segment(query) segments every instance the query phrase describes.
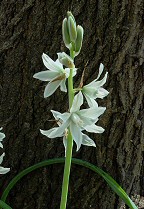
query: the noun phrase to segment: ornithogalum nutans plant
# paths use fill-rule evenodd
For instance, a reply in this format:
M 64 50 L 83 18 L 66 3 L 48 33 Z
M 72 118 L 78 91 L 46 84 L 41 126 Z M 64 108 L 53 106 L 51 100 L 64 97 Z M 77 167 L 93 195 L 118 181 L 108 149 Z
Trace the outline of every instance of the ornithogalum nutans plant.
M 97 98 L 101 98 L 102 99 L 110 93 L 102 87 L 106 82 L 108 73 L 106 72 L 103 78 L 100 79 L 102 72 L 103 74 L 104 66 L 101 62 L 100 65 L 98 75 L 92 82 L 88 84 L 83 86 L 83 82 L 80 83 L 79 87 L 75 88 L 73 86 L 73 81 L 74 77 L 77 73 L 77 69 L 75 66 L 75 57 L 80 53 L 82 45 L 84 31 L 82 26 L 77 25 L 74 17 L 71 12 L 67 12 L 67 17 L 63 19 L 62 28 L 62 33 L 63 39 L 65 46 L 69 49 L 70 53 L 69 55 L 64 52 L 57 53 L 58 57 L 56 61 L 51 60 L 49 56 L 45 54 L 42 55 L 43 62 L 47 70 L 35 74 L 34 77 L 42 81 L 49 81 L 49 82 L 44 91 L 44 98 L 51 96 L 56 90 L 60 85 L 60 90 L 67 93 L 67 88 L 65 83 L 68 78 L 68 89 L 69 107 L 67 108 L 67 112 L 61 113 L 52 109 L 51 111 L 57 123 L 57 126 L 48 130 L 40 130 L 41 133 L 49 138 L 62 138 L 65 149 L 65 166 L 64 171 L 62 191 L 60 209 L 65 209 L 67 201 L 69 179 L 71 163 L 72 156 L 73 142 L 74 141 L 77 147 L 77 151 L 80 149 L 81 145 L 90 146 L 96 147 L 96 142 L 92 139 L 86 134 L 83 132 L 86 131 L 92 133 L 99 133 L 99 134 L 104 132 L 104 128 L 96 125 L 99 119 L 106 109 L 105 107 L 101 107 L 98 105 Z M 80 109 L 85 98 L 89 107 L 85 109 Z
M 69 178 L 70 174 L 71 162 L 87 167 L 102 176 L 109 185 L 123 200 L 131 209 L 138 209 L 122 188 L 118 185 L 116 181 L 101 169 L 87 162 L 77 159 L 72 158 L 73 142 L 75 142 L 77 148 L 76 151 L 80 149 L 82 145 L 96 147 L 96 142 L 90 138 L 89 133 L 101 134 L 104 132 L 104 128 L 96 125 L 101 115 L 106 111 L 106 107 L 100 107 L 96 98 L 102 99 L 110 93 L 102 86 L 106 83 L 108 72 L 101 78 L 105 66 L 101 63 L 98 71 L 96 68 L 98 76 L 91 82 L 89 84 L 83 85 L 84 70 L 79 86 L 74 88 L 73 84 L 73 80 L 77 73 L 78 69 L 75 65 L 75 57 L 79 55 L 82 47 L 84 30 L 81 25 L 77 25 L 74 17 L 71 12 L 67 12 L 67 17 L 63 20 L 62 27 L 62 35 L 65 46 L 69 49 L 70 53 L 60 52 L 57 53 L 57 60 L 53 61 L 47 54 L 43 53 L 42 58 L 44 64 L 47 69 L 43 71 L 35 73 L 33 77 L 47 83 L 44 92 L 44 98 L 46 99 L 52 95 L 59 87 L 62 92 L 68 92 L 68 97 L 69 105 L 66 112 L 62 113 L 55 110 L 51 110 L 52 113 L 56 122 L 56 126 L 48 130 L 44 130 L 40 129 L 40 132 L 47 137 L 52 139 L 55 138 L 61 138 L 63 142 L 65 150 L 65 158 L 63 159 L 58 158 L 45 161 L 39 163 L 26 169 L 17 175 L 9 184 L 3 193 L 0 202 L 0 209 L 12 209 L 5 202 L 7 196 L 13 186 L 25 175 L 43 166 L 58 163 L 65 162 L 62 190 L 61 198 L 60 209 L 66 209 L 68 192 Z M 0 167 L 0 174 L 8 173 L 9 168 Z M 2 141 L 5 136 L 4 134 L 0 132 L 0 147 L 3 148 Z M 81 108 L 85 100 L 88 106 L 84 109 Z M 0 164 L 3 161 L 4 153 L 0 157 Z M 68 87 L 65 85 L 68 79 Z

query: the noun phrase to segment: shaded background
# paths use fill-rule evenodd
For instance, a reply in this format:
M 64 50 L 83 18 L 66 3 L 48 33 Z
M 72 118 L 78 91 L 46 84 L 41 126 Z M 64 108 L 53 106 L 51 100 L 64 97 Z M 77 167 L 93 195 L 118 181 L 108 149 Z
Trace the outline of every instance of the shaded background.
M 99 100 L 99 105 L 107 107 L 107 110 L 98 123 L 107 130 L 102 135 L 94 134 L 89 135 L 96 141 L 97 148 L 83 146 L 77 154 L 74 147 L 73 156 L 82 159 L 86 160 L 100 167 L 113 176 L 130 195 L 144 195 L 144 173 L 143 164 L 144 146 L 143 130 L 144 115 L 143 106 L 144 87 L 143 83 L 144 79 L 144 9 L 144 4 L 143 0 L 129 0 L 118 1 L 104 0 L 60 1 L 48 0 L 50 1 L 26 0 L 19 1 L 11 0 L 2 0 L 0 3 L 0 75 L 0 126 L 3 126 L 6 137 L 4 141 L 4 145 L 6 154 L 4 166 L 11 167 L 11 172 L 1 177 L 0 184 L 3 189 L 14 176 L 27 167 L 43 160 L 64 156 L 64 148 L 62 143 L 62 139 L 49 139 L 39 133 L 39 129 L 49 129 L 54 123 L 47 121 L 52 119 L 51 109 L 62 112 L 66 111 L 68 106 L 67 95 L 57 90 L 56 93 L 47 99 L 43 99 L 43 94 L 46 83 L 33 79 L 33 74 L 45 69 L 41 57 L 43 52 L 47 53 L 54 61 L 57 57 L 56 53 L 62 51 L 68 52 L 62 40 L 61 25 L 67 11 L 70 10 L 76 18 L 77 24 L 82 25 L 84 29 L 84 39 L 81 53 L 76 59 L 76 65 L 79 69 L 75 81 L 75 86 L 78 87 L 84 66 L 88 63 L 86 69 L 84 80 L 85 85 L 97 77 L 99 64 L 102 62 L 109 73 L 108 81 L 105 87 L 110 93 L 108 97 L 103 100 Z M 63 165 L 55 165 L 40 169 L 23 178 L 10 193 L 7 201 L 13 209 L 17 209 L 21 208 L 26 209 L 59 209 L 63 170 Z M 110 208 L 119 209 L 123 204 L 107 185 L 99 176 L 84 168 L 72 165 L 67 209 L 83 209 L 87 208 L 96 209 L 108 209 Z

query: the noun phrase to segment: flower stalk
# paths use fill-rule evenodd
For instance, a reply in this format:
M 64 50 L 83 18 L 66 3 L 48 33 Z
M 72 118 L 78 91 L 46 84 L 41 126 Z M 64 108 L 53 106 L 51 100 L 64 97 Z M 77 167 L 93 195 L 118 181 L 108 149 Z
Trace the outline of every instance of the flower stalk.
M 71 135 L 70 128 L 68 132 L 67 143 L 66 154 L 64 170 L 63 178 L 62 191 L 61 198 L 60 209 L 66 209 L 67 200 L 68 192 L 69 181 L 71 165 L 72 156 L 73 142 L 72 133 Z M 68 88 L 69 104 L 69 109 L 71 108 L 73 101 L 74 97 L 73 82 L 73 69 L 70 69 L 70 74 L 68 80 Z M 72 50 L 70 50 L 70 55 L 72 59 L 74 59 L 74 55 Z

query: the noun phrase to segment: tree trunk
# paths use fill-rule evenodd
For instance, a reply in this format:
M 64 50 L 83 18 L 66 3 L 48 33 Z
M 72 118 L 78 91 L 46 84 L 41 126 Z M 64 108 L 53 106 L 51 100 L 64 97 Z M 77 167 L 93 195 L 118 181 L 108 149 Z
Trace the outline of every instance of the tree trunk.
M 144 177 L 143 161 L 144 151 L 143 125 L 144 119 L 144 106 L 142 102 L 144 94 L 144 73 L 143 69 L 144 65 L 144 25 L 143 0 L 119 1 L 114 1 L 102 0 L 98 1 L 92 0 L 74 1 L 48 1 L 28 0 L 26 1 L 2 0 L 0 4 L 0 26 L 1 30 L 0 45 L 0 96 L 1 100 L 0 119 L 0 126 L 3 126 L 6 137 L 4 141 L 4 145 L 6 154 L 5 160 L 3 165 L 11 168 L 11 172 L 1 177 L 1 187 L 4 188 L 14 176 L 27 167 L 44 160 L 64 156 L 64 148 L 62 143 L 62 139 L 49 139 L 40 134 L 39 129 L 48 129 L 54 125 L 48 120 L 52 119 L 51 109 L 62 112 L 66 111 L 68 106 L 67 95 L 58 91 L 48 99 L 43 99 L 43 94 L 46 83 L 42 82 L 33 78 L 33 74 L 45 69 L 41 57 L 43 52 L 47 53 L 54 61 L 57 57 L 56 53 L 62 51 L 68 52 L 64 46 L 62 39 L 61 28 L 62 21 L 65 16 L 67 11 L 71 10 L 76 19 L 78 25 L 82 25 L 84 29 L 84 38 L 82 50 L 80 54 L 76 59 L 76 66 L 78 69 L 78 73 L 75 79 L 75 87 L 79 85 L 82 72 L 87 62 L 84 80 L 85 85 L 97 77 L 99 64 L 102 62 L 109 73 L 108 81 L 105 87 L 110 93 L 106 99 L 99 101 L 99 105 L 108 107 L 105 113 L 101 118 L 99 124 L 105 128 L 104 134 L 91 134 L 91 137 L 96 141 L 97 147 L 93 148 L 83 146 L 77 153 L 74 145 L 73 157 L 89 161 L 103 169 L 113 177 L 126 191 L 131 196 L 144 195 Z M 43 168 L 37 170 L 23 178 L 11 191 L 7 200 L 10 206 L 15 209 L 55 209 L 59 209 L 63 172 L 63 165 L 55 165 Z M 101 177 L 86 169 L 76 165 L 72 165 L 67 209 L 89 208 L 94 209 L 119 209 L 124 204 L 114 193 L 108 186 Z

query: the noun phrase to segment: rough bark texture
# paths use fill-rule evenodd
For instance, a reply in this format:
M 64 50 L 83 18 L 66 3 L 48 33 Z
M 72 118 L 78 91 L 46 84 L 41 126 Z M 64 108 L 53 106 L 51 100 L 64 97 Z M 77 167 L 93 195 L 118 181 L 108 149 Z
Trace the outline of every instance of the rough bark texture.
M 144 19 L 143 8 L 144 4 L 143 0 L 101 0 L 97 1 L 93 0 L 72 1 L 36 0 L 23 0 L 19 1 L 13 0 L 1 0 L 0 5 L 0 26 L 1 30 L 0 39 L 0 98 L 1 103 L 0 114 L 0 125 L 3 126 L 6 137 L 4 144 L 6 155 L 4 165 L 11 167 L 11 172 L 1 177 L 1 186 L 4 188 L 13 177 L 22 170 L 40 161 L 56 157 L 64 156 L 64 149 L 61 139 L 48 139 L 39 133 L 39 129 L 49 129 L 54 124 L 47 120 L 52 119 L 50 111 L 52 109 L 62 112 L 67 111 L 67 96 L 58 90 L 54 95 L 47 99 L 43 99 L 43 94 L 45 83 L 32 78 L 34 73 L 38 72 L 45 69 L 41 59 L 41 55 L 44 51 L 55 60 L 57 57 L 56 53 L 63 50 L 67 51 L 63 44 L 61 32 L 61 23 L 66 14 L 67 10 L 71 10 L 76 18 L 78 24 L 82 25 L 85 32 L 83 45 L 81 53 L 76 59 L 76 65 L 79 69 L 75 81 L 75 87 L 79 84 L 80 78 L 85 65 L 88 62 L 84 79 L 85 85 L 97 76 L 100 62 L 104 64 L 109 73 L 108 81 L 105 87 L 110 91 L 109 96 L 102 101 L 99 101 L 102 106 L 106 106 L 107 110 L 99 122 L 106 130 L 104 134 L 91 136 L 97 142 L 97 148 L 82 147 L 78 153 L 74 152 L 73 156 L 79 158 L 86 160 L 100 167 L 112 175 L 130 195 L 144 195 L 144 168 L 143 156 L 144 150 L 143 126 L 144 118 L 143 104 L 144 88 L 144 73 L 143 69 L 144 65 Z M 7 200 L 13 209 L 55 209 L 59 208 L 62 181 L 63 169 L 62 165 L 56 165 L 41 169 L 32 173 L 21 180 L 11 192 Z M 119 209 L 123 204 L 107 185 L 99 176 L 84 168 L 77 166 L 72 166 L 68 202 L 67 209 L 84 209 L 88 208 L 95 209 Z

